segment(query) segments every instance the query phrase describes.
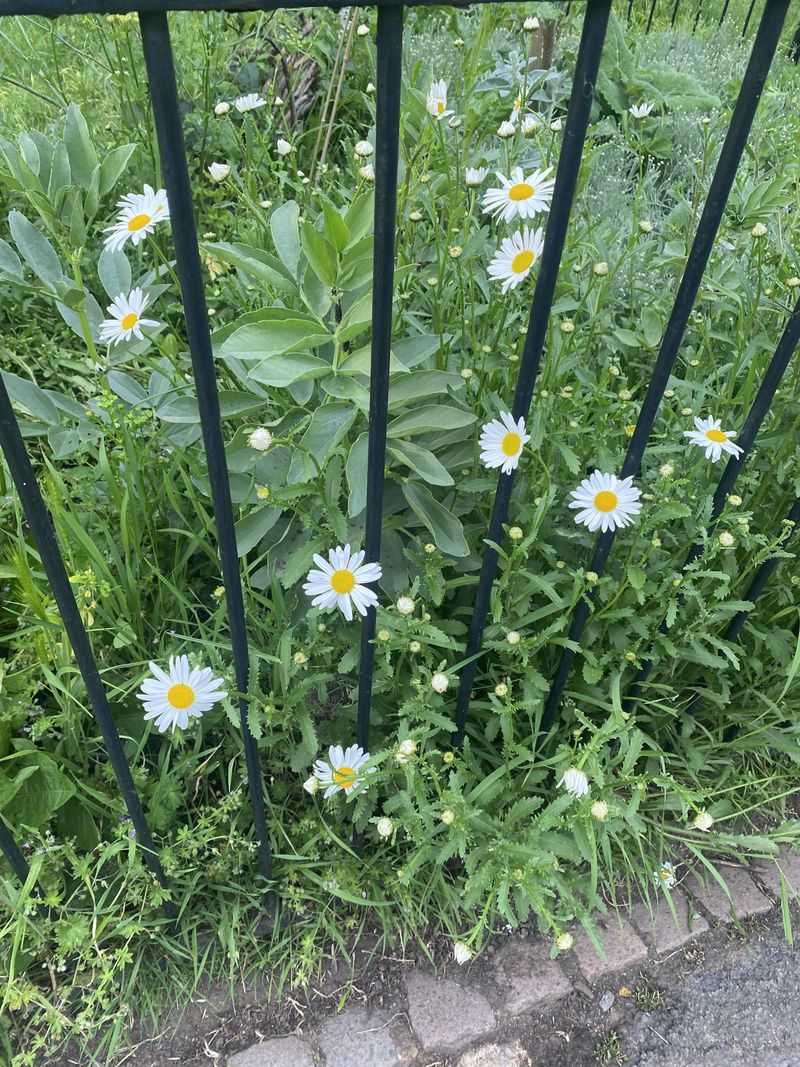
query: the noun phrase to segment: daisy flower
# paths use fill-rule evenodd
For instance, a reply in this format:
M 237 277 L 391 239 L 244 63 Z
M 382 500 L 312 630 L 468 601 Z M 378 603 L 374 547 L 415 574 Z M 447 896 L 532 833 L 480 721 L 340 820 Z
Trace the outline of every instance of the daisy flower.
M 636 119 L 641 119 L 649 116 L 652 112 L 654 108 L 654 103 L 644 102 L 640 104 L 633 105 L 628 109 L 631 115 Z
M 376 593 L 365 584 L 380 580 L 382 576 L 382 569 L 379 563 L 363 563 L 365 554 L 363 550 L 351 555 L 351 548 L 348 544 L 331 549 L 327 562 L 322 556 L 315 554 L 313 558 L 319 569 L 310 570 L 302 590 L 312 599 L 312 605 L 328 610 L 338 607 L 348 621 L 352 621 L 354 604 L 361 615 L 365 616 L 369 607 L 377 605 L 378 601 Z
M 99 336 L 101 341 L 115 345 L 122 341 L 128 341 L 132 335 L 139 339 L 143 339 L 142 326 L 155 327 L 160 325 L 159 321 L 141 317 L 151 298 L 137 287 L 130 291 L 129 295 L 119 294 L 107 308 L 110 318 L 102 321 L 99 328 Z
M 169 657 L 169 668 L 166 672 L 154 662 L 149 663 L 151 675 L 143 680 L 140 691 L 136 695 L 144 704 L 146 720 L 155 720 L 156 728 L 162 733 L 177 726 L 184 730 L 188 725 L 190 718 L 199 718 L 228 694 L 220 688 L 224 683 L 222 679 L 214 676 L 211 668 L 191 668 L 187 655 Z
M 348 747 L 345 751 L 339 744 L 329 747 L 328 760 L 316 760 L 314 766 L 314 776 L 322 786 L 326 787 L 323 795 L 326 800 L 340 790 L 344 791 L 347 797 L 363 781 L 363 777 L 359 776 L 359 772 L 369 758 L 369 754 L 365 752 L 357 744 Z
M 438 120 L 453 114 L 453 110 L 447 110 L 447 82 L 442 80 L 432 82 L 429 89 L 426 104 L 427 112 Z
M 695 416 L 694 422 L 696 429 L 692 431 L 684 431 L 683 436 L 689 439 L 690 443 L 705 449 L 705 457 L 716 463 L 724 452 L 738 458 L 743 450 L 731 440 L 737 435 L 735 431 L 725 431 L 720 428 L 720 420 L 712 418 L 704 419 Z
M 480 186 L 488 174 L 488 169 L 481 167 L 478 168 L 468 167 L 465 170 L 465 184 L 469 187 L 475 187 Z
M 230 165 L 226 163 L 213 162 L 207 167 L 207 171 L 212 181 L 216 182 L 220 182 L 224 180 L 230 175 L 231 169 Z
M 667 889 L 671 889 L 676 885 L 677 879 L 675 866 L 671 862 L 665 861 L 657 870 L 653 872 L 656 883 Z
M 510 178 L 505 178 L 502 174 L 496 173 L 502 187 L 489 189 L 484 195 L 482 202 L 483 211 L 508 223 L 516 217 L 530 218 L 549 209 L 554 187 L 554 180 L 548 178 L 552 168 L 534 171 L 525 178 L 522 168 L 517 167 L 512 170 Z
M 481 448 L 480 459 L 487 468 L 501 467 L 504 474 L 510 474 L 518 465 L 524 444 L 530 440 L 530 435 L 526 435 L 524 419 L 520 417 L 516 422 L 509 412 L 503 412 L 499 419 L 492 420 L 483 426 L 479 443 Z
M 503 294 L 517 286 L 525 279 L 542 252 L 544 241 L 544 233 L 541 227 L 535 230 L 525 227 L 508 238 L 503 239 L 488 268 L 489 277 L 503 282 L 502 289 Z
M 136 246 L 153 230 L 158 223 L 170 219 L 166 190 L 162 189 L 155 191 L 150 185 L 145 185 L 143 194 L 127 194 L 118 201 L 119 212 L 116 223 L 105 231 L 108 235 L 105 241 L 106 247 L 113 251 L 121 250 L 129 239 Z
M 563 786 L 566 792 L 575 797 L 582 797 L 588 794 L 589 790 L 589 784 L 587 776 L 582 770 L 575 768 L 569 768 L 564 774 L 559 782 L 559 786 Z
M 497 130 L 497 135 L 503 139 L 511 137 L 515 134 L 516 130 L 515 124 L 511 121 L 503 120 Z
M 258 93 L 254 92 L 240 96 L 234 102 L 234 106 L 239 113 L 245 113 L 259 108 L 266 105 L 267 101 Z
M 639 499 L 641 495 L 640 490 L 634 487 L 632 475 L 624 479 L 618 479 L 614 474 L 605 474 L 596 469 L 593 474 L 581 482 L 577 489 L 571 492 L 572 499 L 569 504 L 569 508 L 580 509 L 575 517 L 575 522 L 586 526 L 593 532 L 600 528 L 604 532 L 630 525 L 641 510 Z

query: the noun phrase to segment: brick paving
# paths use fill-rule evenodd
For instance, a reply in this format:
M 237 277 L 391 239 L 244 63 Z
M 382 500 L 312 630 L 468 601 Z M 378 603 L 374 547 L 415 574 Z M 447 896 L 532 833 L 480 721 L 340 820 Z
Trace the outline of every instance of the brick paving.
M 702 880 L 692 873 L 672 893 L 673 913 L 663 895 L 653 894 L 649 905 L 640 900 L 613 911 L 596 923 L 606 955 L 600 957 L 583 929 L 574 929 L 574 949 L 562 961 L 551 959 L 549 941 L 515 936 L 507 941 L 490 962 L 457 969 L 457 977 L 438 977 L 417 968 L 405 975 L 405 1000 L 389 1011 L 353 1006 L 328 1019 L 316 1033 L 267 1039 L 218 1063 L 219 1067 L 418 1067 L 446 1061 L 460 1067 L 532 1067 L 530 1057 L 520 1043 L 504 1036 L 504 1026 L 555 1008 L 577 992 L 592 996 L 603 1009 L 604 998 L 614 998 L 607 983 L 642 965 L 649 955 L 661 956 L 676 951 L 706 933 L 712 925 L 731 923 L 769 911 L 776 903 L 760 888 L 764 886 L 774 898 L 780 895 L 782 871 L 790 896 L 800 896 L 800 854 L 783 848 L 774 862 L 763 861 L 750 867 L 721 867 L 730 898 L 712 877 Z

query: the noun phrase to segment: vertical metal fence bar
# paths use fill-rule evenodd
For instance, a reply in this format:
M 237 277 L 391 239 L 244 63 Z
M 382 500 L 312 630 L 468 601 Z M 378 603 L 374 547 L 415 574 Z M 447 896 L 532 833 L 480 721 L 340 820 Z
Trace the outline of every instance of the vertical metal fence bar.
M 651 0 L 651 5 L 649 11 L 648 17 L 645 30 L 645 34 L 649 34 L 652 24 L 656 8 L 657 0 Z
M 751 0 L 741 32 L 742 38 L 746 35 L 754 9 L 756 0 Z M 767 9 L 774 0 L 766 0 Z
M 550 212 L 512 409 L 514 419 L 527 417 L 548 329 L 548 322 L 575 192 L 596 78 L 608 23 L 611 0 L 589 0 L 585 16 Z M 491 596 L 491 591 L 497 568 L 498 556 L 494 547 L 485 548 L 465 653 L 468 660 L 460 675 L 456 707 L 456 743 L 463 741 L 470 696 Z M 509 475 L 500 473 L 487 535 L 488 540 L 497 543 L 502 541 L 514 479 L 514 472 Z
M 620 475 L 622 479 L 638 474 L 643 456 L 702 278 L 747 139 L 768 72 L 777 47 L 789 0 L 770 0 L 764 11 L 730 123 L 700 220 L 634 432 L 627 450 Z M 548 730 L 554 721 L 575 654 L 571 647 L 565 647 L 545 705 L 541 729 Z M 602 574 L 614 540 L 614 530 L 598 535 L 589 570 Z M 570 644 L 578 644 L 590 613 L 589 598 L 585 595 L 576 606 L 569 631 Z
M 788 320 L 737 440 L 743 453 L 729 458 L 714 494 L 708 528 L 709 537 L 713 531 L 724 508 L 727 497 L 732 490 L 751 450 L 760 427 L 769 410 L 776 391 L 786 371 L 800 341 L 800 299 L 798 301 Z M 652 659 L 647 659 L 643 663 L 626 695 L 625 706 L 628 711 L 638 698 L 642 686 L 652 670 Z M 681 569 L 685 571 L 704 551 L 704 542 L 695 542 L 689 549 Z M 659 632 L 668 633 L 665 619 L 660 623 Z
M 249 652 L 230 489 L 220 417 L 220 410 L 192 202 L 167 16 L 162 13 L 139 15 L 142 40 L 160 154 L 169 204 L 177 267 L 180 283 L 217 531 L 221 570 L 226 593 L 236 684 L 240 693 L 247 693 L 249 681 Z M 260 869 L 266 880 L 272 877 L 271 855 L 258 754 L 248 722 L 246 699 L 239 700 L 241 728 Z
M 52 522 L 40 492 L 3 379 L 0 374 L 0 443 L 16 487 L 24 512 L 86 688 L 90 704 L 101 733 L 121 793 L 134 826 L 138 843 L 142 848 L 144 861 L 163 887 L 167 885 L 113 717 L 87 634 L 77 606 L 56 538 Z M 175 912 L 171 905 L 165 909 L 171 916 Z
M 675 0 L 672 11 L 671 15 L 670 24 L 670 28 L 674 27 L 678 12 L 680 4 L 680 0 Z
M 29 867 L 22 853 L 2 817 L 0 817 L 0 847 L 12 869 L 22 883 L 26 883 L 29 873 Z
M 387 5 L 378 8 L 377 41 L 377 94 L 372 324 L 368 445 L 367 493 L 364 548 L 366 562 L 376 562 L 380 559 L 387 428 L 395 248 L 395 229 L 402 61 L 403 6 Z M 376 620 L 376 609 L 371 606 L 362 622 L 357 713 L 357 740 L 362 749 L 368 750 Z
M 626 24 L 630 25 L 634 0 L 628 0 L 627 10 L 626 15 Z
M 718 28 L 722 26 L 726 16 L 730 2 L 730 0 L 725 0 L 722 9 L 718 23 Z
M 692 32 L 693 36 L 696 33 L 702 11 L 704 6 L 705 0 L 699 0 L 699 2 L 695 14 L 692 27 Z

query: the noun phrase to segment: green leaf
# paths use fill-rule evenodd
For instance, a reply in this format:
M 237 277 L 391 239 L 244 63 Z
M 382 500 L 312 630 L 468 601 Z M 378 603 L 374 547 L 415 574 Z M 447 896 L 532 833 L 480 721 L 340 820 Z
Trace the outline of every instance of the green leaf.
M 276 307 L 263 309 L 259 314 L 260 321 L 247 323 L 234 329 L 218 348 L 218 354 L 221 358 L 232 357 L 244 360 L 262 360 L 271 356 L 280 355 L 295 349 L 311 349 L 329 342 L 332 337 L 316 319 L 301 312 Z
M 59 257 L 49 240 L 20 212 L 12 210 L 8 216 L 11 233 L 15 243 L 24 260 L 42 282 L 52 288 L 56 287 L 64 278 Z
M 283 293 L 296 293 L 296 283 L 291 275 L 280 259 L 256 247 L 241 243 L 216 242 L 203 244 L 203 250 L 219 261 L 235 267 L 252 280 L 270 286 Z
M 466 412 L 454 406 L 428 405 L 398 416 L 389 425 L 387 432 L 389 438 L 408 436 L 435 431 L 440 432 L 462 428 L 476 422 L 476 415 Z
M 354 405 L 345 403 L 323 404 L 315 410 L 311 420 L 300 441 L 300 448 L 294 452 L 287 479 L 288 485 L 305 482 L 316 476 L 318 466 L 320 470 L 324 467 L 325 462 L 344 437 L 355 419 L 358 410 Z M 311 461 L 312 455 L 317 465 Z
M 9 372 L 0 372 L 10 398 L 26 411 L 33 417 L 50 425 L 59 425 L 61 421 L 57 407 L 46 393 L 35 383 Z
M 132 155 L 136 148 L 136 144 L 125 144 L 117 147 L 110 151 L 100 165 L 99 178 L 99 198 L 105 197 L 114 187 L 124 171 Z
M 78 106 L 74 104 L 70 104 L 67 110 L 64 132 L 64 142 L 66 146 L 73 181 L 84 188 L 88 188 L 94 169 L 98 163 L 96 152 L 92 143 L 86 122 Z
M 638 591 L 643 588 L 646 580 L 646 574 L 641 568 L 634 566 L 629 566 L 627 569 L 627 577 L 630 584 L 633 589 Z
M 363 332 L 372 321 L 372 293 L 370 289 L 349 306 L 336 330 L 336 335 L 341 345 L 348 342 Z
M 140 404 L 147 400 L 148 395 L 145 389 L 129 374 L 123 371 L 111 370 L 107 376 L 108 385 L 114 393 L 127 403 L 134 405 Z
M 130 264 L 123 250 L 113 251 L 104 246 L 98 260 L 98 275 L 105 291 L 109 298 L 113 300 L 121 294 L 129 294 L 132 283 L 132 276 Z
M 348 506 L 348 514 L 351 518 L 361 513 L 366 505 L 368 437 L 367 433 L 362 433 L 351 447 L 346 464 L 346 474 L 349 491 Z
M 47 191 L 48 199 L 55 205 L 60 192 L 71 185 L 72 181 L 69 159 L 64 142 L 58 141 L 55 147 Z
M 315 538 L 304 542 L 292 550 L 279 570 L 280 582 L 283 588 L 287 589 L 296 584 L 309 570 L 313 562 L 313 554 L 322 552 L 324 548 L 321 540 Z
M 260 508 L 237 522 L 235 526 L 238 556 L 243 557 L 249 551 L 256 546 L 263 537 L 275 524 L 282 513 L 282 508 L 268 506 Z
M 333 286 L 336 281 L 338 268 L 336 251 L 332 244 L 321 234 L 314 227 L 310 222 L 304 221 L 301 228 L 301 243 L 303 251 L 313 271 L 322 282 L 329 286 Z
M 639 348 L 641 344 L 639 337 L 633 331 L 623 328 L 616 328 L 613 332 L 617 339 L 625 346 L 633 348 Z
M 440 345 L 440 339 L 438 335 L 430 334 L 421 334 L 392 342 L 392 350 L 397 359 L 407 368 L 415 367 L 437 351 Z
M 423 524 L 428 528 L 437 546 L 443 553 L 459 557 L 467 556 L 469 552 L 460 520 L 436 500 L 425 486 L 411 481 L 403 485 L 402 490 L 409 505 Z
M 292 278 L 297 279 L 300 254 L 300 241 L 298 228 L 299 208 L 295 201 L 290 200 L 276 208 L 270 218 L 270 229 L 278 256 L 288 270 Z
M 660 317 L 654 309 L 650 307 L 646 307 L 643 309 L 641 321 L 643 336 L 648 347 L 655 348 L 660 343 L 662 332 L 661 321 Z
M 389 409 L 395 408 L 416 399 L 432 397 L 437 394 L 446 394 L 451 390 L 461 390 L 464 386 L 464 382 L 459 374 L 434 370 L 421 370 L 402 376 L 391 382 L 389 393 Z
M 34 768 L 36 773 L 28 775 L 9 803 L 4 806 L 4 816 L 13 824 L 38 827 L 44 824 L 75 792 L 75 786 L 61 771 L 55 761 L 44 752 L 25 749 L 17 752 L 13 765 L 15 775 L 25 769 Z
M 432 452 L 411 442 L 406 441 L 390 443 L 388 450 L 391 455 L 407 466 L 422 479 L 430 484 L 444 486 L 450 486 L 454 484 L 453 478 Z
M 6 241 L 0 239 L 0 272 L 22 280 L 23 276 L 22 263 L 15 251 Z
M 337 252 L 342 252 L 351 239 L 350 231 L 340 212 L 328 198 L 320 194 L 320 198 L 322 206 L 325 225 L 325 234 Z
M 344 220 L 350 235 L 350 247 L 355 244 L 372 231 L 374 208 L 374 191 L 370 189 L 363 192 L 354 198 L 348 209 Z
M 330 365 L 317 357 L 299 353 L 289 355 L 272 357 L 249 368 L 248 374 L 254 381 L 268 386 L 287 387 L 295 382 L 323 377 L 331 373 Z

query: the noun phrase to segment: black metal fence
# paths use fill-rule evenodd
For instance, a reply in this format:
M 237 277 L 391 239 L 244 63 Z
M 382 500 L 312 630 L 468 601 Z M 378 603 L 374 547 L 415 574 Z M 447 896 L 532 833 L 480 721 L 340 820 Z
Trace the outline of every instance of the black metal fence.
M 217 388 L 167 16 L 168 11 L 257 11 L 305 7 L 344 8 L 343 0 L 0 0 L 0 15 L 54 16 L 137 12 L 168 201 L 213 502 L 221 567 L 226 592 L 235 678 L 239 694 L 248 691 L 249 661 L 246 621 Z M 368 475 L 364 544 L 367 562 L 380 560 L 389 381 L 400 111 L 403 5 L 389 0 L 371 0 L 378 9 L 374 273 L 368 441 Z M 620 476 L 637 475 L 692 310 L 783 27 L 790 0 L 766 0 L 736 104 Z M 149 868 L 163 885 L 165 879 L 47 511 L 3 381 L 0 376 L 0 442 L 67 633 L 122 794 Z M 541 261 L 535 288 L 512 409 L 514 419 L 528 416 L 543 352 L 611 7 L 611 0 L 586 0 L 580 44 Z M 742 454 L 729 460 L 715 492 L 710 526 L 717 521 L 800 339 L 800 300 L 791 314 L 739 438 Z M 499 553 L 489 546 L 483 558 L 455 707 L 457 742 L 463 741 Z M 259 754 L 248 724 L 246 701 L 240 700 L 241 727 L 260 871 L 269 884 L 273 874 Z M 543 734 L 553 726 L 592 605 L 590 593 L 577 603 L 540 723 Z M 368 749 L 376 614 L 371 607 L 362 624 L 356 733 L 361 748 Z M 500 473 L 487 534 L 488 541 L 501 544 L 515 479 Z M 30 875 L 26 860 L 1 818 L 0 846 L 15 873 L 23 880 Z M 588 569 L 602 575 L 613 546 L 614 532 L 599 533 Z M 759 568 L 745 595 L 748 601 L 756 600 L 779 561 L 773 556 Z M 627 693 L 628 705 L 635 700 L 651 668 L 648 660 Z M 747 619 L 744 611 L 730 621 L 724 637 L 734 640 Z M 686 567 L 703 552 L 698 543 L 687 553 Z M 787 516 L 794 525 L 800 520 L 799 500 Z M 651 0 L 646 22 L 649 31 L 658 0 Z M 436 0 L 410 0 L 406 6 L 431 5 Z M 681 0 L 671 0 L 673 23 Z M 729 8 L 726 0 L 718 17 L 721 25 Z M 754 1 L 748 8 L 744 34 L 753 13 Z M 627 15 L 630 19 L 635 0 L 628 0 Z M 706 2 L 700 2 L 693 26 Z

